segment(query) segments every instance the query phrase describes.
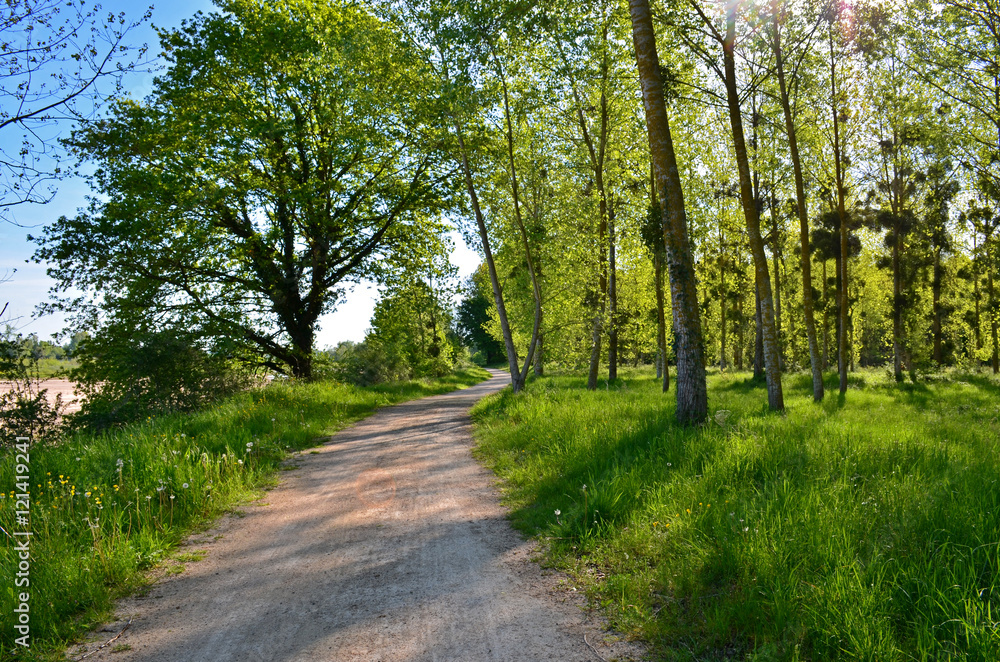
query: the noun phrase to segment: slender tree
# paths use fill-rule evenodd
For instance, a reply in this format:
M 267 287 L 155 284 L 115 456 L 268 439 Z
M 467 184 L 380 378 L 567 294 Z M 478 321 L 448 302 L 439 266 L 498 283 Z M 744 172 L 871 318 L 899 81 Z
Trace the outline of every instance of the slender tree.
M 660 203 L 663 211 L 664 240 L 670 279 L 674 332 L 677 344 L 677 420 L 683 424 L 701 423 L 707 416 L 708 401 L 702 337 L 693 260 L 690 250 L 683 194 L 664 96 L 663 83 L 648 0 L 629 0 L 629 6 L 633 29 L 633 40 L 641 85 L 652 162 L 656 176 L 657 190 L 662 192 Z
M 782 22 L 779 0 L 772 0 L 771 42 L 775 58 L 775 70 L 779 85 L 780 102 L 782 107 L 795 181 L 795 209 L 799 222 L 800 232 L 803 314 L 808 342 L 814 401 L 819 402 L 824 398 L 824 388 L 822 372 L 822 361 L 820 355 L 815 322 L 811 265 L 811 251 L 809 243 L 809 220 L 801 155 L 799 151 L 797 132 L 785 72 L 784 53 L 782 48 L 781 33 Z

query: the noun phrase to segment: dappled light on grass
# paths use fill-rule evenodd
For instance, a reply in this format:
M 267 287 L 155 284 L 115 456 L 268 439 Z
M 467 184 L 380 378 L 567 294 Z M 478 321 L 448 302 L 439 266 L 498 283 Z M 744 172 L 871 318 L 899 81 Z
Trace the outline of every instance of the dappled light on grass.
M 791 376 L 786 383 L 786 415 L 767 413 L 763 389 L 742 373 L 710 376 L 710 422 L 698 429 L 678 429 L 673 419 L 673 395 L 660 395 L 655 378 L 640 371 L 611 388 L 586 393 L 576 376 L 536 380 L 522 398 L 503 392 L 480 403 L 474 411 L 480 442 L 478 452 L 503 478 L 515 525 L 546 540 L 554 562 L 586 577 L 618 627 L 650 637 L 666 659 L 855 660 L 1000 659 L 1000 409 L 995 382 L 985 375 L 956 375 L 900 387 L 882 372 L 857 372 L 843 404 L 834 397 L 813 405 L 809 376 Z

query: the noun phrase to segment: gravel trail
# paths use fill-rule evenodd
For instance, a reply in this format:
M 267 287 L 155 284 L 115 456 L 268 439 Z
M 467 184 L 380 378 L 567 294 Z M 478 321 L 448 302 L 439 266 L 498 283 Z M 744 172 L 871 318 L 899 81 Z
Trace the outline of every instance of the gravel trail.
M 193 537 L 181 551 L 207 551 L 203 561 L 185 563 L 184 573 L 166 576 L 145 595 L 120 602 L 116 618 L 86 646 L 90 660 L 161 662 L 233 662 L 586 661 L 639 659 L 642 649 L 607 633 L 567 578 L 541 569 L 529 559 L 534 548 L 511 529 L 499 502 L 493 475 L 473 461 L 469 409 L 478 399 L 509 384 L 502 371 L 494 371 L 494 378 L 471 388 L 389 407 L 337 434 L 316 451 L 296 455 L 281 482 L 261 503 L 247 507 L 244 515 L 224 517 L 213 529 Z M 130 617 L 133 623 L 115 642 L 97 651 L 98 645 L 118 633 Z M 71 653 L 74 660 L 86 651 L 80 647 Z

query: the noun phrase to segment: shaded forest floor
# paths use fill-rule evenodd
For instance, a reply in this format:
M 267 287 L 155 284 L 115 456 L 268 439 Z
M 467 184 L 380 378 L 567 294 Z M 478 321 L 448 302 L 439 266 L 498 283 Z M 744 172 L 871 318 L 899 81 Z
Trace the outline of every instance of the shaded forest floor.
M 555 376 L 535 380 L 522 398 L 505 391 L 481 401 L 473 411 L 479 442 L 477 455 L 501 476 L 515 526 L 545 541 L 549 562 L 578 576 L 606 609 L 614 627 L 649 640 L 659 658 L 667 660 L 1000 660 L 1000 382 L 985 374 L 933 375 L 921 383 L 896 385 L 885 370 L 852 373 L 847 397 L 838 397 L 832 374 L 824 403 L 813 404 L 809 374 L 785 376 L 786 414 L 767 412 L 765 390 L 745 372 L 709 375 L 710 421 L 699 429 L 680 429 L 673 423 L 674 394 L 661 394 L 651 370 L 639 370 L 594 392 L 586 392 L 584 376 Z

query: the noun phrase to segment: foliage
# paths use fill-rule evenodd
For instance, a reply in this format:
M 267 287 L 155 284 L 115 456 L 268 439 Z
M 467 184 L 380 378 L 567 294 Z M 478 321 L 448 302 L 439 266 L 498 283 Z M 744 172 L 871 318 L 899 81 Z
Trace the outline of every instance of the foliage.
M 364 344 L 381 357 L 388 369 L 405 378 L 422 377 L 443 377 L 452 371 L 460 354 L 459 340 L 452 329 L 452 315 L 447 303 L 448 290 L 434 287 L 434 281 L 420 279 L 406 282 L 389 289 L 377 304 L 372 316 L 371 325 Z
M 366 341 L 356 343 L 347 341 L 340 343 L 336 348 L 320 353 L 321 372 L 317 376 L 359 386 L 369 386 L 404 379 L 407 366 L 399 364 L 397 355 L 394 362 L 378 344 L 371 344 Z
M 115 599 L 147 583 L 146 569 L 169 560 L 173 548 L 192 530 L 237 505 L 258 497 L 262 488 L 273 484 L 279 464 L 289 452 L 315 446 L 318 440 L 388 404 L 466 387 L 488 378 L 485 372 L 476 368 L 439 380 L 394 383 L 367 390 L 334 383 L 280 383 L 238 394 L 195 414 L 157 417 L 102 434 L 77 433 L 59 445 L 31 450 L 31 477 L 40 487 L 32 492 L 32 555 L 47 562 L 32 564 L 32 652 L 38 655 L 61 648 L 109 615 Z M 7 659 L 14 649 L 13 593 L 0 593 L 0 607 L 3 611 L 0 657 Z M 0 546 L 0 568 L 5 576 L 12 577 L 19 559 L 11 545 Z M 13 486 L 13 457 L 0 461 L 0 482 Z M 0 527 L 13 529 L 13 508 L 0 508 Z M 8 500 L 13 493 L 0 494 L 0 504 Z
M 59 145 L 53 128 L 66 120 L 85 120 L 93 117 L 98 107 L 121 93 L 123 76 L 143 67 L 146 46 L 136 47 L 128 43 L 129 33 L 151 17 L 148 9 L 140 19 L 129 19 L 124 12 L 103 14 L 100 4 L 54 0 L 8 0 L 0 14 L 0 173 L 0 217 L 9 220 L 9 209 L 23 203 L 44 203 L 50 201 L 55 189 L 45 185 L 63 174 L 58 162 Z M 19 140 L 13 134 L 19 130 L 23 132 Z
M 175 411 L 192 411 L 249 385 L 250 373 L 238 366 L 233 356 L 226 356 L 219 347 L 206 347 L 204 339 L 189 331 L 180 329 L 153 330 L 118 327 L 107 329 L 83 341 L 75 352 L 79 364 L 70 375 L 82 397 L 81 410 L 71 416 L 72 424 L 95 430 L 99 430 Z
M 108 119 L 86 125 L 73 135 L 72 145 L 82 160 L 97 166 L 90 183 L 99 195 L 75 218 L 61 218 L 37 239 L 36 261 L 49 263 L 57 293 L 71 287 L 89 293 L 81 299 L 57 299 L 54 307 L 72 312 L 80 326 L 109 315 L 124 324 L 141 322 L 187 328 L 231 342 L 272 369 L 308 379 L 317 319 L 336 306 L 345 283 L 365 277 L 380 281 L 403 269 L 435 243 L 450 170 L 441 163 L 441 140 L 433 123 L 438 102 L 423 70 L 394 30 L 358 5 L 340 2 L 220 0 L 218 12 L 197 15 L 177 30 L 160 32 L 170 66 L 145 102 L 119 101 Z
M 466 285 L 464 297 L 458 307 L 456 317 L 456 329 L 465 343 L 473 352 L 473 359 L 481 361 L 483 365 L 493 365 L 505 362 L 506 358 L 503 343 L 488 332 L 490 321 L 490 310 L 494 305 L 485 270 L 482 265 L 469 279 Z
M 538 379 L 521 398 L 505 392 L 484 399 L 473 410 L 479 441 L 477 454 L 501 476 L 515 525 L 545 542 L 551 562 L 576 574 L 611 615 L 613 626 L 649 639 L 659 660 L 993 660 L 1000 654 L 995 615 L 1000 607 L 1000 493 L 997 489 L 1000 383 L 981 374 L 926 375 L 927 384 L 897 386 L 884 369 L 851 374 L 852 396 L 846 405 L 831 398 L 813 405 L 810 374 L 790 378 L 784 417 L 763 412 L 760 390 L 746 373 L 714 374 L 709 381 L 714 414 L 704 428 L 684 429 L 675 425 L 669 400 L 647 370 L 632 372 L 621 385 L 586 393 L 582 375 Z
M 45 348 L 34 338 L 16 335 L 8 329 L 0 339 L 0 382 L 4 386 L 0 391 L 0 450 L 12 448 L 17 437 L 29 437 L 34 443 L 54 440 L 62 429 L 62 416 L 65 406 L 59 393 L 50 401 L 46 389 L 41 388 L 41 363 Z

